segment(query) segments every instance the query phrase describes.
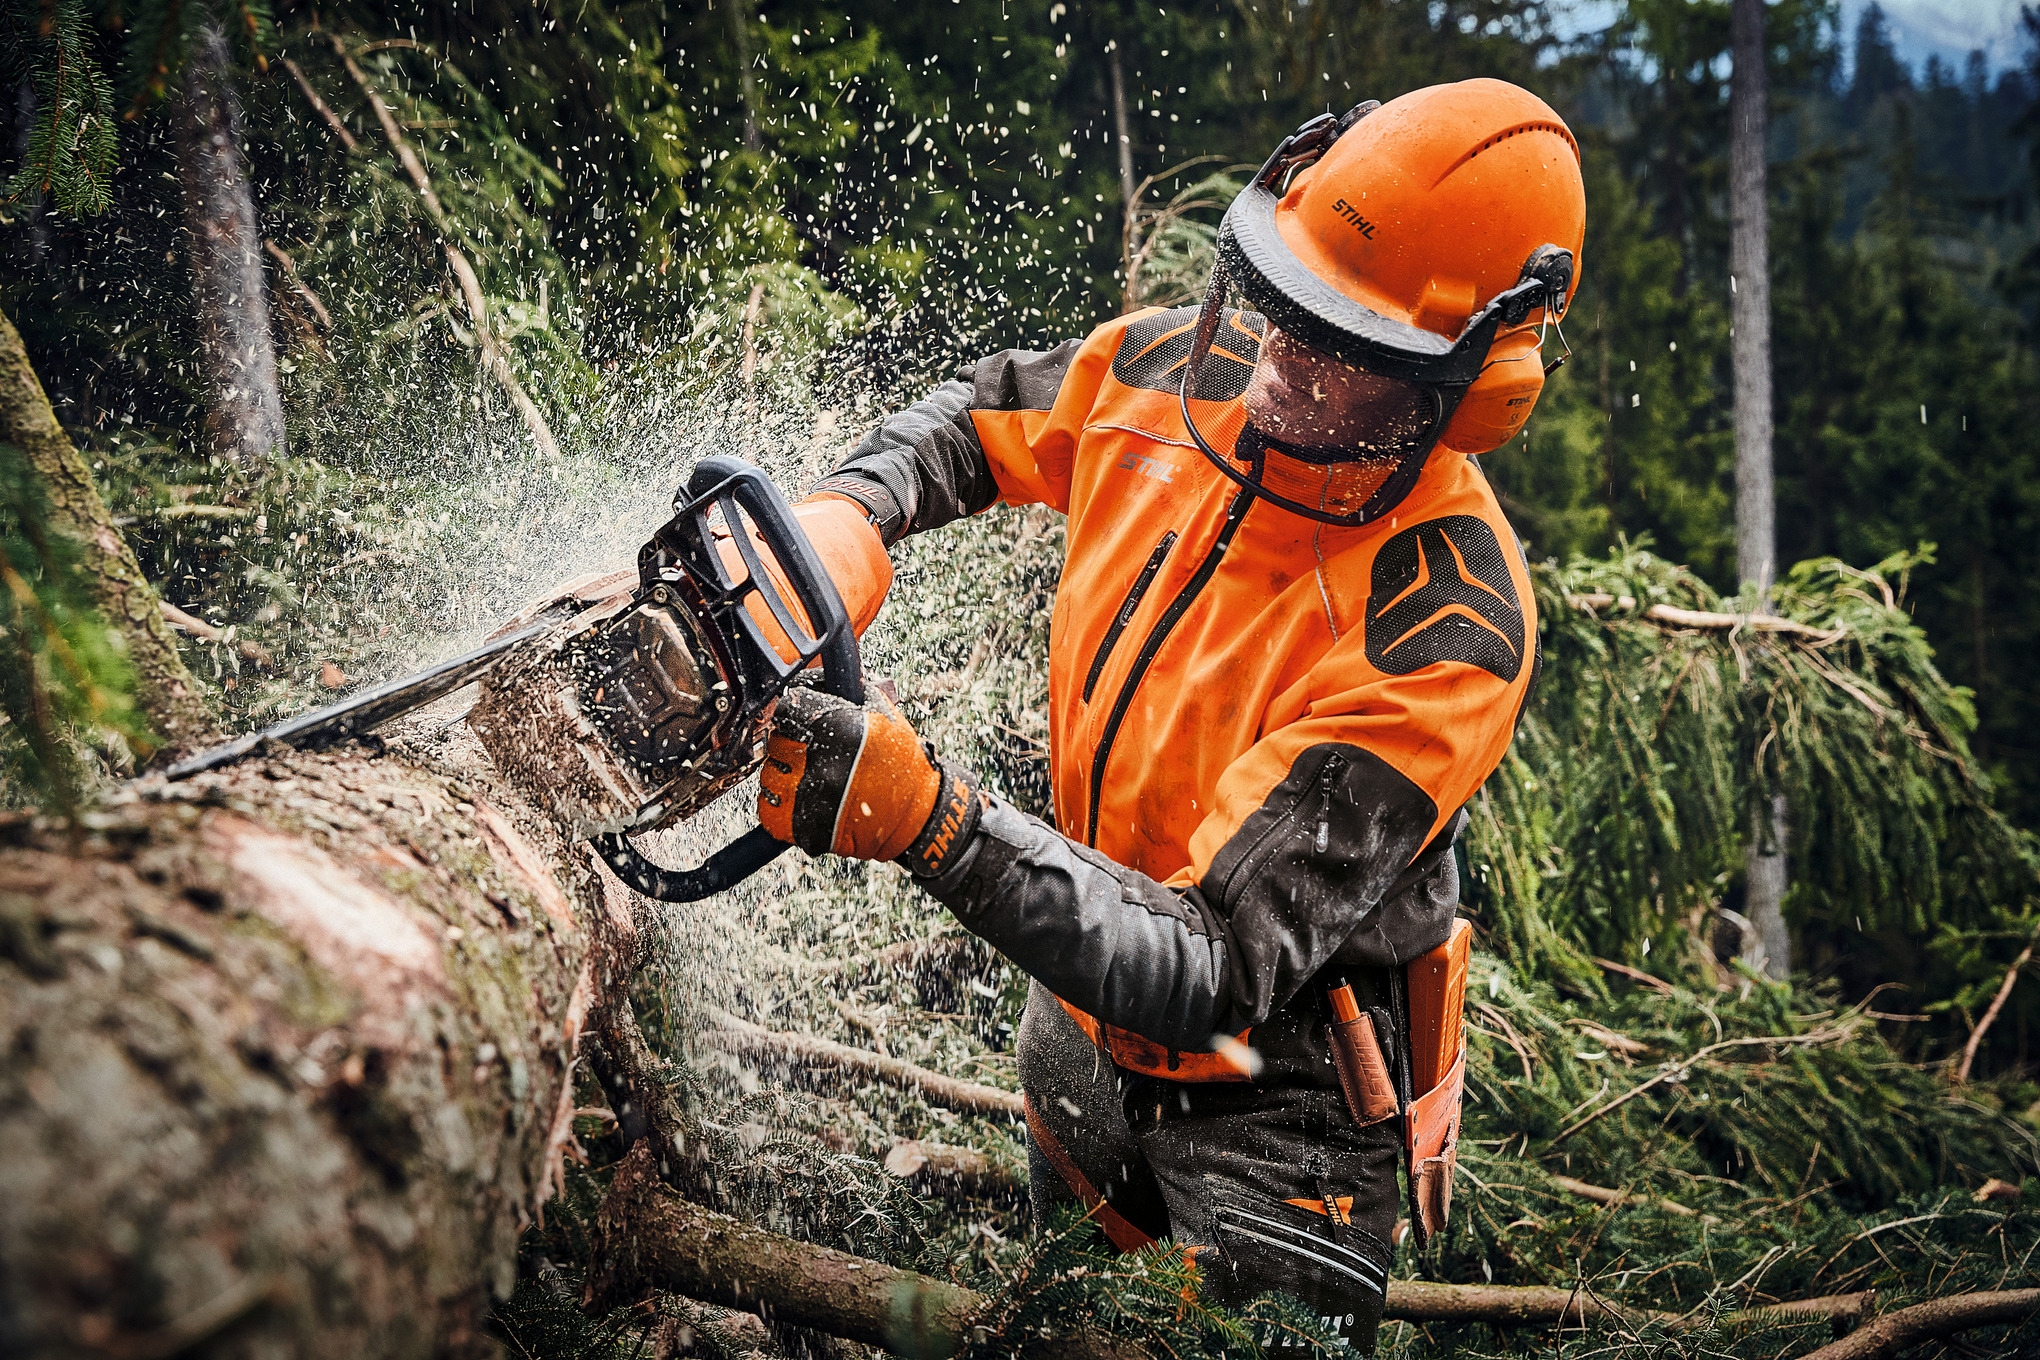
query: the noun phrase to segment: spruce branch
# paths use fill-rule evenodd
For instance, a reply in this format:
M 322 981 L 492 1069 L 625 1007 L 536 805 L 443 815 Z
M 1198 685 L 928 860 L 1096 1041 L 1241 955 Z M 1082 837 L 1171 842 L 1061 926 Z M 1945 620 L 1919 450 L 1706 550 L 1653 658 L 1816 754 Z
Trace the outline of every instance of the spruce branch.
M 2033 956 L 2036 944 L 2040 944 L 2040 923 L 2036 923 L 2034 931 L 2024 948 L 2007 970 L 1993 999 L 1984 1014 L 1971 1031 L 1965 1044 L 1960 1061 L 1953 1078 L 1953 1084 L 1959 1086 L 1967 1082 L 1985 1033 L 1997 1018 L 2007 1002 L 2022 971 Z
M 391 109 L 367 77 L 341 37 L 335 33 L 330 41 L 345 70 L 361 91 L 439 235 L 440 244 L 466 304 L 487 370 L 500 384 L 518 410 L 543 459 L 557 463 L 561 452 L 546 420 L 517 377 L 490 323 L 485 295 L 473 265 L 456 241 L 456 232 L 419 157 L 404 136 Z

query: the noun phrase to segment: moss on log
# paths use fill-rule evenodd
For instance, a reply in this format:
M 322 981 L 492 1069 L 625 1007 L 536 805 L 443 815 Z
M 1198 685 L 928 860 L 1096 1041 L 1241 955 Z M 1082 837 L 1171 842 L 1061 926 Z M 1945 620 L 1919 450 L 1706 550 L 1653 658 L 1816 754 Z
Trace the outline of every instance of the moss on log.
M 0 312 L 0 439 L 21 449 L 43 483 L 50 509 L 50 527 L 81 545 L 82 563 L 102 614 L 123 640 L 138 682 L 137 699 L 168 754 L 196 747 L 217 731 L 217 723 L 183 661 L 155 593 L 116 526 L 87 465 L 57 421 L 14 324 Z

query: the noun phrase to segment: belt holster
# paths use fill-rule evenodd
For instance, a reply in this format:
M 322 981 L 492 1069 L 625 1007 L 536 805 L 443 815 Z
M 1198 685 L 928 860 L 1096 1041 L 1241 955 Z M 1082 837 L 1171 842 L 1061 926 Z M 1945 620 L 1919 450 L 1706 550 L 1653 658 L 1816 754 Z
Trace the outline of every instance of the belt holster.
M 1470 961 L 1471 926 L 1456 918 L 1445 942 L 1417 958 L 1388 980 L 1392 1013 L 1359 1007 L 1350 984 L 1340 976 L 1332 979 L 1326 991 L 1331 1013 L 1327 1036 L 1346 1102 L 1357 1124 L 1365 1127 L 1401 1114 L 1412 1230 L 1419 1251 L 1446 1225 L 1450 1205 L 1464 1085 L 1464 1001 Z

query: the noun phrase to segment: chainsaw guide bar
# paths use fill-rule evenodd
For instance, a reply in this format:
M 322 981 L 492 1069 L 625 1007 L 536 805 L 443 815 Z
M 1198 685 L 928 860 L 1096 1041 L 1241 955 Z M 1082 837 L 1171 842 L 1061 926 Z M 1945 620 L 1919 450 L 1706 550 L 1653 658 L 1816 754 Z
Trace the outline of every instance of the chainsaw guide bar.
M 579 578 L 523 611 L 474 652 L 207 751 L 171 767 L 165 777 L 177 780 L 233 763 L 272 743 L 309 751 L 339 744 L 478 680 L 482 690 L 465 719 L 502 773 L 542 799 L 577 839 L 588 838 L 621 880 L 648 896 L 670 901 L 694 901 L 742 881 L 787 847 L 757 827 L 693 870 L 668 870 L 642 857 L 626 834 L 662 828 L 692 816 L 757 770 L 773 702 L 802 671 L 819 662 L 821 687 L 855 702 L 863 702 L 862 658 L 842 600 L 781 495 L 760 470 L 736 458 L 702 459 L 676 503 L 675 514 L 639 552 L 636 572 Z

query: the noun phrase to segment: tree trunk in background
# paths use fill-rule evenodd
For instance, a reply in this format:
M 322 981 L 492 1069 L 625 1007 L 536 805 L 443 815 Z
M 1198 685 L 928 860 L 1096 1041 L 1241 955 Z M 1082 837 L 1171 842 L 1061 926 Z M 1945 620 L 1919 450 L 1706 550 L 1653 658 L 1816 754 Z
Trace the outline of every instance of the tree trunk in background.
M 1776 581 L 1776 551 L 1768 252 L 1768 207 L 1766 167 L 1767 87 L 1763 0 L 1733 0 L 1730 169 L 1731 251 L 1737 562 L 1741 581 L 1756 584 L 1761 602 Z M 1781 909 L 1788 882 L 1785 800 L 1776 797 L 1754 815 L 1746 866 L 1746 905 L 1758 942 L 1744 957 L 1771 978 L 1785 978 L 1791 969 L 1791 940 Z
M 625 893 L 499 780 L 471 734 L 412 749 L 418 760 L 287 753 L 180 784 L 142 783 L 101 813 L 78 846 L 19 813 L 0 817 L 0 1354 L 224 1357 L 481 1356 L 499 1352 L 482 1329 L 487 1306 L 514 1285 L 516 1236 L 540 1209 L 571 1140 L 572 1080 L 583 1022 L 629 929 Z
M 226 42 L 218 26 L 207 24 L 194 39 L 185 74 L 185 90 L 174 117 L 200 340 L 200 365 L 205 386 L 212 451 L 231 461 L 251 463 L 285 450 L 286 442 L 259 231 L 246 169 L 240 150 L 241 114 L 232 83 Z
M 760 102 L 753 65 L 749 28 L 752 18 L 750 0 L 726 0 L 734 51 L 738 64 L 743 113 L 743 137 L 746 150 L 754 152 L 763 149 L 760 130 Z
M 1136 181 L 1121 52 L 1115 40 L 1108 53 L 1110 83 L 1121 186 L 1123 215 L 1132 211 L 1138 181 Z
M 182 659 L 154 591 L 112 519 L 89 468 L 58 423 L 12 321 L 0 313 L 0 438 L 22 450 L 40 479 L 50 507 L 50 528 L 78 542 L 100 613 L 120 633 L 137 680 L 137 702 L 170 753 L 197 746 L 217 730 L 216 721 Z

